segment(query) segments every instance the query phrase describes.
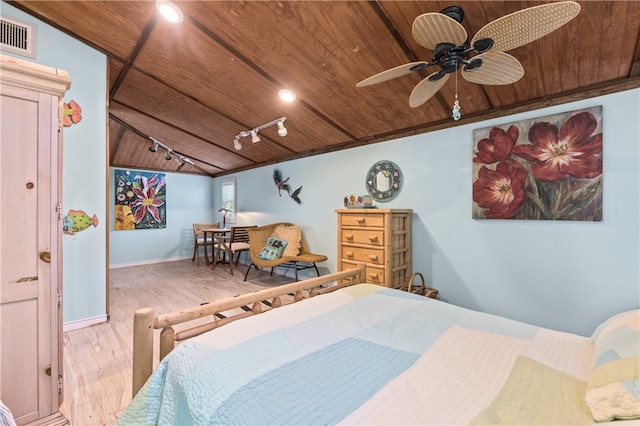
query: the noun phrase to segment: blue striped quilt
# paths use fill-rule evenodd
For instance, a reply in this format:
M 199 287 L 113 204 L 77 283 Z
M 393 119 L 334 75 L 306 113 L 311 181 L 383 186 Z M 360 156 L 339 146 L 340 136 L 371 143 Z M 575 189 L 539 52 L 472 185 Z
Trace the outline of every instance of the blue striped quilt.
M 439 301 L 375 285 L 361 284 L 235 322 L 180 344 L 159 365 L 119 420 L 119 424 L 209 425 L 442 424 L 503 424 L 512 423 L 587 424 L 594 423 L 584 402 L 586 382 L 594 357 L 593 343 L 589 338 L 549 330 L 461 308 Z

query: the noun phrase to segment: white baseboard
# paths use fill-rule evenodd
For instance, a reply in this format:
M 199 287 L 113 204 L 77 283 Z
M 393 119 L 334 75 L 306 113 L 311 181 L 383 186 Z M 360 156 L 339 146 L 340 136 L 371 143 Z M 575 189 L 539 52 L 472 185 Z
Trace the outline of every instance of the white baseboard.
M 107 322 L 107 314 L 98 316 L 87 318 L 79 320 L 66 322 L 63 325 L 63 332 L 65 332 L 79 329 L 89 327 L 89 326 L 105 322 Z
M 191 259 L 191 256 L 177 256 L 168 258 L 149 259 L 140 261 L 123 263 L 113 264 L 109 264 L 109 269 L 115 269 L 134 266 L 139 266 L 151 264 L 166 263 L 164 262 L 177 261 L 187 259 Z

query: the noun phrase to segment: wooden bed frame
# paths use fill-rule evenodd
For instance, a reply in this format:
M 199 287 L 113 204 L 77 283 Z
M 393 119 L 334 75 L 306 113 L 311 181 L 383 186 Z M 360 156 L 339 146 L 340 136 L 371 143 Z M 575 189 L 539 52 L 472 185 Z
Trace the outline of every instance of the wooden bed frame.
M 234 321 L 322 294 L 328 293 L 347 286 L 365 282 L 365 263 L 359 263 L 357 268 L 330 274 L 259 291 L 236 296 L 162 315 L 155 316 L 153 308 L 143 308 L 136 310 L 134 317 L 133 344 L 133 358 L 132 391 L 134 397 L 150 376 L 153 370 L 154 330 L 162 329 L 159 340 L 159 359 L 161 360 L 175 347 L 175 342 L 190 338 Z M 211 321 L 176 332 L 172 326 L 204 318 L 208 316 L 213 316 Z M 336 282 L 336 284 L 328 287 L 322 286 Z

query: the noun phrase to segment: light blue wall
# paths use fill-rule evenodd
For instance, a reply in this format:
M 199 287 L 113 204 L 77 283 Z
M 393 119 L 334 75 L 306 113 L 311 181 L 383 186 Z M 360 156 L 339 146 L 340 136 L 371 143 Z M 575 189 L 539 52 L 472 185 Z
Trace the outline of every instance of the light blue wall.
M 166 173 L 166 185 L 167 227 L 163 229 L 133 230 L 114 230 L 110 223 L 110 261 L 111 267 L 118 267 L 189 258 L 193 256 L 193 223 L 206 223 L 220 221 L 215 215 L 213 209 L 214 183 L 213 179 L 209 177 L 172 173 Z M 115 202 L 114 191 L 114 168 L 110 172 L 109 208 L 113 219 Z
M 341 207 L 344 196 L 352 193 L 366 194 L 365 175 L 371 165 L 378 160 L 392 160 L 403 170 L 404 187 L 398 197 L 390 203 L 379 203 L 380 207 L 413 208 L 413 270 L 424 274 L 430 285 L 439 289 L 442 298 L 452 303 L 540 325 L 583 334 L 590 334 L 598 323 L 612 313 L 638 307 L 640 303 L 640 232 L 639 227 L 640 167 L 640 90 L 631 90 L 597 98 L 377 144 L 279 164 L 237 174 L 238 222 L 248 224 L 263 224 L 279 221 L 289 221 L 302 225 L 312 251 L 329 255 L 329 261 L 323 265 L 330 271 L 336 271 L 337 220 L 334 210 Z M 604 154 L 604 220 L 599 222 L 471 220 L 473 129 L 588 107 L 603 104 Z M 299 206 L 286 196 L 280 198 L 270 175 L 277 166 L 294 188 L 303 185 L 301 196 L 303 204 Z M 290 133 L 295 132 L 296 124 L 287 122 Z
M 99 221 L 98 228 L 90 228 L 73 236 L 65 235 L 63 239 L 63 319 L 64 323 L 92 318 L 100 318 L 106 316 L 106 197 L 107 179 L 106 110 L 106 56 L 9 5 L 1 2 L 2 15 L 37 25 L 37 56 L 35 60 L 14 55 L 20 58 L 67 71 L 72 82 L 70 90 L 64 95 L 64 102 L 74 100 L 82 107 L 82 122 L 64 129 L 63 170 L 63 215 L 71 209 L 83 210 L 90 216 L 96 215 Z
M 337 271 L 336 248 L 337 231 L 335 209 L 341 207 L 344 195 L 365 192 L 364 177 L 369 167 L 378 160 L 390 160 L 401 166 L 406 184 L 397 199 L 381 207 L 413 208 L 413 270 L 424 273 L 430 285 L 439 289 L 442 298 L 452 303 L 541 325 L 588 335 L 599 322 L 611 314 L 640 305 L 640 119 L 640 89 L 445 130 L 264 167 L 237 174 L 238 188 L 238 224 L 263 224 L 287 220 L 302 225 L 312 251 L 328 254 L 330 260 L 323 265 L 323 273 Z M 546 222 L 471 219 L 472 129 L 603 104 L 604 118 L 604 222 Z M 105 109 L 106 76 L 104 56 L 3 3 L 2 13 L 17 19 L 38 24 L 38 63 L 67 70 L 73 82 L 65 100 L 75 99 L 83 108 L 83 123 L 65 130 L 64 177 L 64 213 L 73 207 L 106 218 L 107 195 L 113 215 L 113 172 L 107 190 Z M 168 173 L 168 229 L 160 230 L 110 232 L 110 259 L 112 266 L 151 262 L 191 256 L 190 229 L 192 221 L 219 221 L 219 179 Z M 103 219 L 97 229 L 90 229 L 64 240 L 64 322 L 75 321 L 105 314 L 106 232 L 110 225 Z M 303 185 L 301 206 L 284 196 L 279 198 L 270 174 L 278 166 L 294 187 Z M 295 132 L 295 122 L 287 122 L 290 133 Z

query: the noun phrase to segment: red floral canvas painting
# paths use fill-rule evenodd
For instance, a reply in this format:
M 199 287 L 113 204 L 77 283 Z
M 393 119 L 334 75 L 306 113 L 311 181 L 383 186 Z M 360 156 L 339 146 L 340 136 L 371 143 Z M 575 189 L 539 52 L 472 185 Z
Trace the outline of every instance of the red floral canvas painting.
M 477 219 L 563 220 L 584 221 L 602 221 L 603 138 L 602 125 L 602 105 L 590 108 L 474 130 L 473 181 L 473 197 L 472 218 Z

